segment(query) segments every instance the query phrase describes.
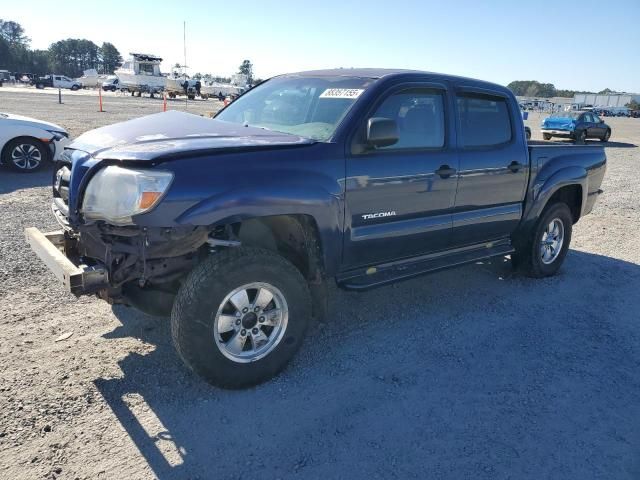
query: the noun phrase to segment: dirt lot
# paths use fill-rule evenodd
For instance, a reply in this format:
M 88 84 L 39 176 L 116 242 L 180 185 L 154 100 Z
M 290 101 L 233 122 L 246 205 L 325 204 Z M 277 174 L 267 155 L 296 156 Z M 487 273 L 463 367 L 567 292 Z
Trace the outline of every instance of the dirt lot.
M 462 478 L 485 479 L 596 478 L 635 479 L 640 478 L 640 184 L 638 180 L 640 119 L 612 119 L 613 135 L 607 149 L 609 164 L 603 194 L 593 213 L 576 224 L 572 248 L 559 277 L 536 281 L 512 273 L 508 259 L 465 267 L 360 294 L 332 290 L 330 321 L 314 328 L 295 362 L 275 380 L 251 390 L 231 392 L 209 387 L 185 369 L 172 349 L 167 322 L 88 298 L 77 299 L 64 293 L 58 282 L 31 253 L 23 240 L 23 227 L 56 228 L 49 210 L 50 170 L 34 175 L 16 175 L 0 169 L 0 359 L 0 469 L 2 478 L 126 479 L 345 478 Z M 161 101 L 108 95 L 104 114 L 97 113 L 96 97 L 69 94 L 61 106 L 54 95 L 0 91 L 0 109 L 57 122 L 76 135 L 90 128 L 161 110 Z M 188 111 L 202 113 L 215 110 L 219 102 L 190 102 Z M 539 118 L 534 114 L 529 122 L 537 138 Z M 170 108 L 185 108 L 178 100 Z

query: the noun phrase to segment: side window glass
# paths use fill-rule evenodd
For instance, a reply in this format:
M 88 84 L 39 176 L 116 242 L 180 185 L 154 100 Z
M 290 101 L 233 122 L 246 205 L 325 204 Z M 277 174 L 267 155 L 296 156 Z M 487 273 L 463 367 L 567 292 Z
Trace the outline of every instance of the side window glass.
M 597 115 L 593 114 L 592 116 L 593 118 L 593 122 L 596 123 L 600 123 L 601 121 L 601 120 Z
M 482 147 L 499 145 L 509 142 L 512 138 L 512 129 L 508 105 L 505 98 L 476 94 L 465 94 L 457 96 L 457 112 L 460 128 L 459 132 L 462 145 L 466 147 Z
M 441 148 L 445 145 L 444 92 L 436 89 L 419 88 L 404 90 L 387 97 L 371 116 L 388 118 L 396 121 L 398 126 L 399 140 L 396 144 L 390 146 L 378 148 L 378 150 L 391 149 Z

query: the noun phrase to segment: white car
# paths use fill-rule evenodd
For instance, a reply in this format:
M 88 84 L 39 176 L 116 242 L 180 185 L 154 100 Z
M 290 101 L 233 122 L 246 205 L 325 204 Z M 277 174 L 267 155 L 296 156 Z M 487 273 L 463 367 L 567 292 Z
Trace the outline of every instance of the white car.
M 0 112 L 0 163 L 15 171 L 27 173 L 35 171 L 42 167 L 47 161 L 56 160 L 69 142 L 69 134 L 65 129 L 55 124 L 17 115 Z

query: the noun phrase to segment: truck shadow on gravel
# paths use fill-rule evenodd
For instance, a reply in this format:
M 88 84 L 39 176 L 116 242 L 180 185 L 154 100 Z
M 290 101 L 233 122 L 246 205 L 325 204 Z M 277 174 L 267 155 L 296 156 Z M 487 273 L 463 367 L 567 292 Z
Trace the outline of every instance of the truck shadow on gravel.
M 150 354 L 131 353 L 120 362 L 122 378 L 95 380 L 95 384 L 157 478 L 577 478 L 637 478 L 640 473 L 637 450 L 640 446 L 640 296 L 640 266 L 620 260 L 572 250 L 558 277 L 536 281 L 513 273 L 506 258 L 452 270 L 360 294 L 332 290 L 331 320 L 312 328 L 306 342 L 291 366 L 275 380 L 246 391 L 224 391 L 209 386 L 184 368 L 171 346 L 168 321 L 144 316 L 126 308 L 113 308 L 122 325 L 106 336 L 112 339 L 134 336 L 156 347 Z

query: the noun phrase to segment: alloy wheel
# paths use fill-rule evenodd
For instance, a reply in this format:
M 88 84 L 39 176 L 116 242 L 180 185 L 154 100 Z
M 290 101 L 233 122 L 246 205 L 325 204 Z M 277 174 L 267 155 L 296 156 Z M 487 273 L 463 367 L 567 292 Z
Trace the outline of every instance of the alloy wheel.
M 540 253 L 542 262 L 547 265 L 554 262 L 561 252 L 564 240 L 564 224 L 559 218 L 555 218 L 547 225 L 543 233 L 540 244 Z
M 39 149 L 31 144 L 17 144 L 11 152 L 11 162 L 17 167 L 22 170 L 33 170 L 37 168 L 42 161 L 42 155 Z
M 237 363 L 249 363 L 263 358 L 274 350 L 283 338 L 288 322 L 288 306 L 284 296 L 278 288 L 267 283 L 255 282 L 235 289 L 224 298 L 217 311 L 214 321 L 214 333 L 216 345 L 224 356 Z

